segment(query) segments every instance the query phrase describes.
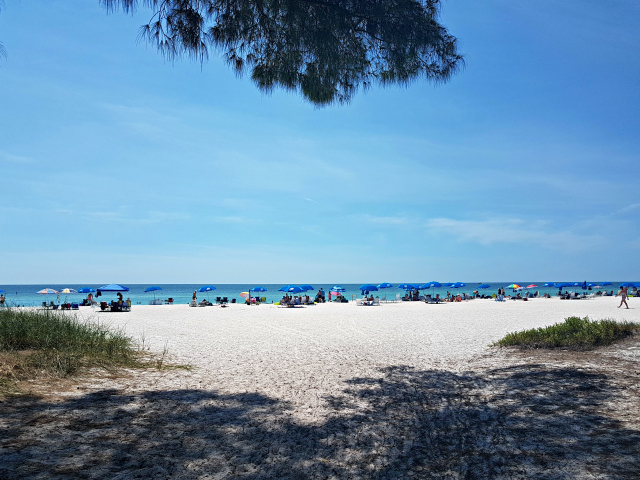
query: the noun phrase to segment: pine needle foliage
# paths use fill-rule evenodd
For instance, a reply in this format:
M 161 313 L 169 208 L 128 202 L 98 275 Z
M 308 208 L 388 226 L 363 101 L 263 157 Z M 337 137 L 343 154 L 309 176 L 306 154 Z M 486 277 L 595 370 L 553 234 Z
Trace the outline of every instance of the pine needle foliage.
M 140 39 L 155 45 L 166 58 L 172 61 L 183 56 L 202 61 L 208 59 L 210 51 L 219 52 L 239 76 L 249 71 L 253 81 L 261 91 L 269 92 L 278 87 L 299 92 L 315 106 L 349 102 L 359 88 L 366 89 L 374 83 L 381 85 L 406 84 L 421 77 L 436 83 L 447 81 L 463 64 L 463 58 L 458 52 L 456 39 L 438 21 L 441 0 L 99 0 L 109 13 L 120 9 L 130 14 L 141 6 L 152 11 L 149 23 L 141 27 Z

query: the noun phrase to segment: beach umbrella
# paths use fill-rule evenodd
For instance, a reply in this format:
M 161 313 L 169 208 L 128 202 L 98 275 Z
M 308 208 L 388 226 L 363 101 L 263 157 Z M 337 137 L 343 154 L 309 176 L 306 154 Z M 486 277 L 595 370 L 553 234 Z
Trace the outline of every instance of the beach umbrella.
M 621 284 L 620 283 L 620 287 L 631 287 L 636 286 L 636 284 L 632 282 L 625 282 Z
M 257 286 L 252 288 L 248 291 L 256 293 L 257 292 L 264 292 L 268 290 L 265 287 L 261 286 Z
M 593 288 L 599 286 L 596 283 L 590 282 L 585 285 L 588 287 L 589 287 Z
M 451 285 L 452 288 L 460 288 L 466 286 L 466 284 L 462 282 L 456 282 Z
M 2 291 L 0 288 L 0 293 L 5 293 L 3 289 Z
M 337 292 L 344 292 L 346 291 L 345 288 L 339 285 L 335 285 L 331 287 L 330 291 Z
M 491 286 L 487 284 L 482 284 L 478 286 L 479 289 L 483 289 L 490 288 Z
M 243 298 L 247 298 L 249 296 L 249 292 L 241 292 L 240 295 Z
M 506 287 L 506 288 L 515 289 L 513 290 L 520 288 L 522 288 L 521 285 L 517 284 L 513 283 L 515 284 L 512 284 Z
M 378 285 L 377 284 L 378 289 L 390 288 L 394 286 L 393 285 L 389 283 L 382 283 Z
M 442 287 L 442 284 L 436 281 L 432 281 L 427 284 L 430 288 L 438 288 Z
M 157 286 L 151 286 L 144 290 L 145 294 L 147 292 L 154 292 L 154 301 L 155 299 L 155 291 L 162 290 L 162 288 Z
M 40 294 L 58 294 L 59 292 L 53 289 L 47 288 L 45 288 L 35 293 Z
M 313 286 L 309 285 L 300 285 L 300 287 L 307 291 L 315 290 Z
M 83 287 L 83 288 L 78 289 L 78 293 L 83 293 L 81 294 L 87 293 L 91 293 L 95 292 L 95 290 L 91 288 L 87 287 Z
M 115 284 L 110 284 L 98 288 L 97 291 L 100 292 L 128 292 L 130 289 L 127 287 L 121 285 Z
M 418 285 L 417 288 L 419 290 L 429 289 L 430 288 L 429 284 L 420 284 L 422 285 Z
M 447 287 L 447 288 L 452 286 L 454 284 L 451 282 L 447 282 L 449 283 L 442 283 L 441 286 L 443 287 Z
M 553 282 L 548 282 L 544 284 L 543 283 L 543 287 L 554 287 L 557 285 Z
M 539 285 L 531 284 L 526 287 L 524 287 L 528 289 L 533 288 L 537 288 L 538 286 Z
M 364 296 L 365 293 L 363 292 L 368 291 L 378 291 L 378 289 L 376 285 L 368 284 L 364 284 L 359 287 L 359 288 Z
M 415 285 L 411 284 L 407 284 L 405 283 L 406 284 L 401 284 L 397 286 L 397 288 L 406 290 L 410 290 L 415 288 Z
M 290 293 L 301 293 L 305 291 L 304 289 L 299 286 L 292 285 L 286 290 L 285 291 L 285 292 Z
M 203 293 L 212 291 L 216 289 L 216 287 L 208 285 L 207 286 L 203 286 L 197 291 Z M 159 289 L 157 286 L 156 289 Z
M 278 291 L 282 291 L 284 292 L 289 288 L 293 286 L 295 285 L 293 285 L 289 284 L 284 286 L 279 289 L 278 290 Z
M 67 295 L 70 294 L 76 294 L 78 293 L 77 290 L 68 288 L 64 288 L 59 292 L 65 294 L 65 303 L 67 303 Z

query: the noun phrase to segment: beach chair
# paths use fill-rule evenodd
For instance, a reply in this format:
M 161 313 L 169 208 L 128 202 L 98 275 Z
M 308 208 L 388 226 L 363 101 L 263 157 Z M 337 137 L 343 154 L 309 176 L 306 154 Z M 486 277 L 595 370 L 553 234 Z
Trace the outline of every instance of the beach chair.
M 74 310 L 79 310 L 79 306 L 78 303 L 71 303 L 71 309 Z
M 398 293 L 397 293 L 395 298 L 395 302 L 399 302 L 402 301 L 402 295 Z
M 380 306 L 380 299 L 379 297 L 375 297 L 373 301 L 372 305 L 376 306 Z
M 216 297 L 215 302 L 217 303 L 221 303 L 221 297 Z
M 191 307 L 198 307 L 198 302 L 196 300 L 192 300 L 189 305 Z
M 500 302 L 504 302 L 505 300 L 503 295 L 500 295 L 496 296 L 496 297 L 495 301 Z

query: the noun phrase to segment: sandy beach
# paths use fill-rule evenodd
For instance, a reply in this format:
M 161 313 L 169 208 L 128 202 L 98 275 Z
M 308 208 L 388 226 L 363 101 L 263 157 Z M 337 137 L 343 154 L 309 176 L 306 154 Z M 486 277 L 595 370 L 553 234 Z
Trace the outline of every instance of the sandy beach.
M 306 407 L 313 407 L 313 417 L 319 415 L 326 402 L 324 398 L 345 388 L 345 380 L 360 377 L 380 377 L 381 369 L 397 366 L 425 369 L 439 368 L 456 371 L 467 368 L 469 364 L 493 351 L 488 345 L 510 332 L 550 325 L 571 316 L 588 316 L 592 319 L 612 318 L 617 320 L 640 321 L 640 309 L 618 309 L 619 299 L 613 296 L 588 300 L 559 300 L 555 298 L 500 302 L 478 299 L 465 302 L 428 305 L 422 302 L 387 303 L 378 307 L 333 303 L 318 304 L 302 308 L 282 308 L 268 304 L 253 306 L 235 304 L 228 307 L 150 306 L 135 306 L 130 313 L 97 313 L 99 321 L 124 329 L 129 336 L 143 340 L 154 351 L 168 350 L 171 361 L 196 367 L 178 386 L 182 388 L 216 388 L 231 393 L 254 391 L 281 399 L 298 406 L 296 412 L 307 418 Z M 95 318 L 87 308 L 81 314 Z
M 509 332 L 553 324 L 573 315 L 640 322 L 640 312 L 631 298 L 629 310 L 616 308 L 620 299 L 608 297 L 585 300 L 534 299 L 528 302 L 479 300 L 438 305 L 415 302 L 387 303 L 375 308 L 346 304 L 322 304 L 300 308 L 282 308 L 272 305 L 192 308 L 186 305 L 134 306 L 130 313 L 100 313 L 85 306 L 78 315 L 117 327 L 158 353 L 166 347 L 170 363 L 192 365 L 193 370 L 137 371 L 118 377 L 98 372 L 71 391 L 52 391 L 39 402 L 4 408 L 2 457 L 6 478 L 346 478 L 628 478 L 640 468 L 640 433 L 637 420 L 640 349 L 637 339 L 594 353 L 541 354 L 509 352 L 487 346 Z

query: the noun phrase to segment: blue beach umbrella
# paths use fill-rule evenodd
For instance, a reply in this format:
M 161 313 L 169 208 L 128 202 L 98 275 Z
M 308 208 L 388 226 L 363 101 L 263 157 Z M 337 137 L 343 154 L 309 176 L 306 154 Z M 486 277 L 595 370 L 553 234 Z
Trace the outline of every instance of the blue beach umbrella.
M 487 284 L 482 284 L 478 286 L 479 289 L 483 289 L 490 288 L 491 286 Z
M 633 287 L 639 285 L 633 282 L 625 282 L 621 284 L 620 283 L 620 287 Z
M 248 291 L 256 293 L 259 292 L 264 292 L 268 290 L 264 287 L 260 286 L 257 286 L 252 288 Z
M 151 286 L 144 290 L 145 294 L 147 292 L 154 292 L 154 301 L 155 299 L 155 291 L 162 290 L 162 288 L 157 286 Z
M 100 292 L 128 292 L 130 289 L 127 287 L 121 285 L 115 284 L 110 284 L 98 288 L 97 291 Z
M 330 291 L 337 292 L 345 292 L 346 290 L 345 288 L 339 285 L 335 285 L 331 287 Z
M 202 292 L 207 292 L 207 293 L 216 289 L 216 287 L 209 285 L 205 285 L 207 286 L 203 286 L 197 291 Z M 209 298 L 207 294 L 207 302 Z
M 543 287 L 549 288 L 550 287 L 556 287 L 556 286 L 555 282 L 548 282 L 543 284 Z
M 313 286 L 309 285 L 300 285 L 300 287 L 307 291 L 315 290 Z
M 457 282 L 451 285 L 452 288 L 458 288 L 465 287 L 466 285 L 465 283 L 461 282 Z
M 81 294 L 87 293 L 91 293 L 95 292 L 95 290 L 91 288 L 87 287 L 83 287 L 78 290 L 78 293 L 83 293 Z
M 443 287 L 447 287 L 447 288 L 452 286 L 454 284 L 452 283 L 448 282 L 450 283 L 442 283 L 441 286 Z
M 442 284 L 436 281 L 432 281 L 427 284 L 430 288 L 441 288 L 442 286 Z
M 0 293 L 5 293 L 3 289 L 2 291 L 0 288 Z
M 431 288 L 429 284 L 420 284 L 422 285 L 418 285 L 417 288 L 419 290 L 423 290 Z
M 291 284 L 288 284 L 278 289 L 278 291 L 281 291 L 286 292 L 288 288 L 295 286 Z
M 359 287 L 359 288 L 364 296 L 365 292 L 372 291 L 378 291 L 378 289 L 376 285 L 368 284 L 364 284 Z
M 378 285 L 377 284 L 378 289 L 390 288 L 394 286 L 393 285 L 389 283 L 382 283 Z
M 306 291 L 299 286 L 291 285 L 293 286 L 289 286 L 289 288 L 285 290 L 284 291 L 288 293 L 301 293 Z
M 408 284 L 404 283 L 406 284 L 401 284 L 396 287 L 397 288 L 405 290 L 411 290 L 415 288 L 415 285 L 411 284 Z

